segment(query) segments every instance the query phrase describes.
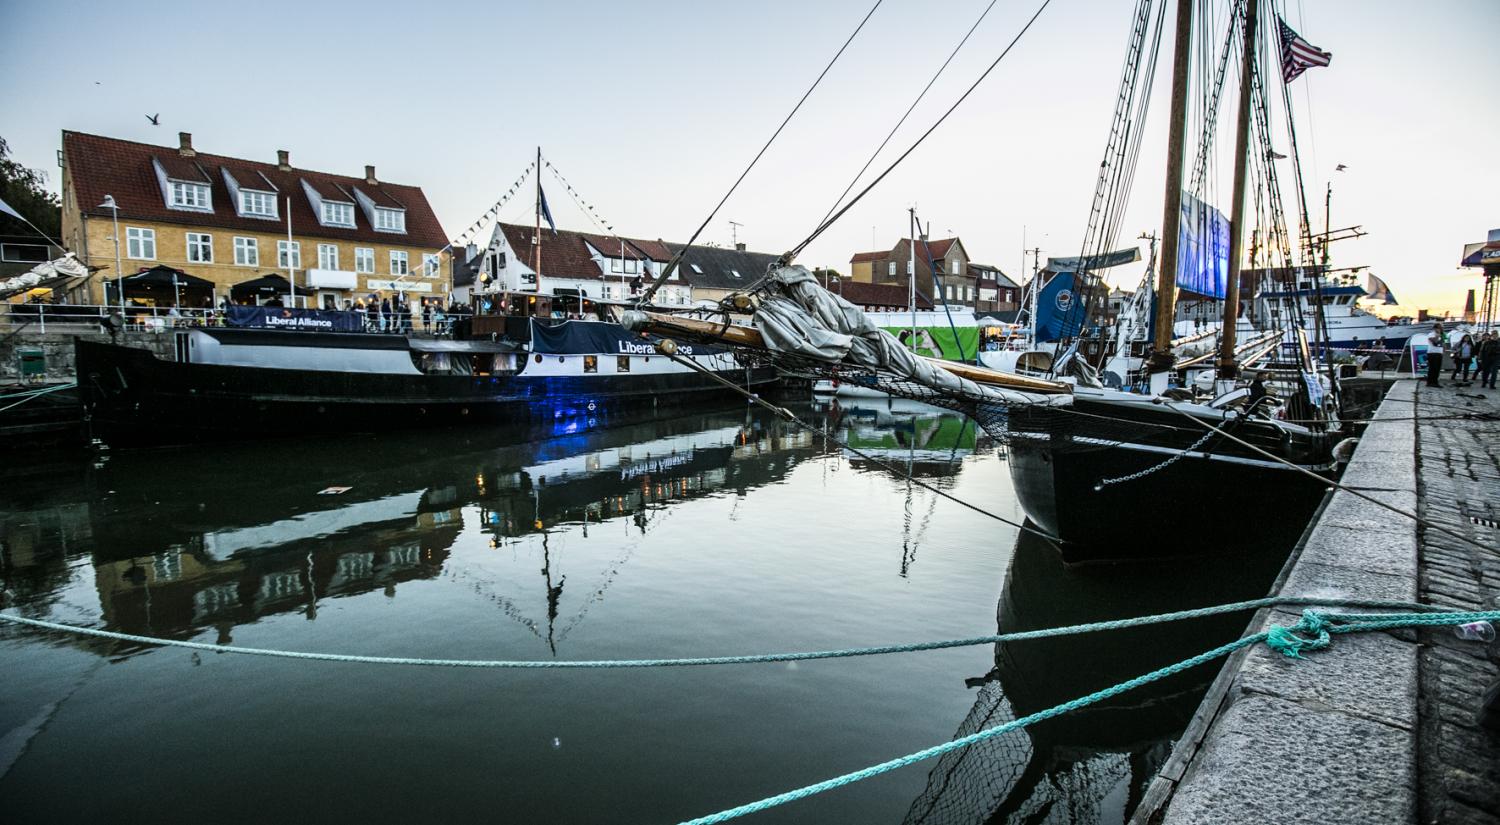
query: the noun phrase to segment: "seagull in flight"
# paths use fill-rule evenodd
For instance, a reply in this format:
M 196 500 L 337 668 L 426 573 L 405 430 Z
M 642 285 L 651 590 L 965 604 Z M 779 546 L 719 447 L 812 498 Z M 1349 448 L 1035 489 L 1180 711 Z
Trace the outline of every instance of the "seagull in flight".
M 1348 167 L 1344 164 L 1337 164 L 1335 171 L 1345 171 Z
M 159 126 L 159 113 L 151 115 L 146 115 L 146 117 L 150 122 L 153 126 Z

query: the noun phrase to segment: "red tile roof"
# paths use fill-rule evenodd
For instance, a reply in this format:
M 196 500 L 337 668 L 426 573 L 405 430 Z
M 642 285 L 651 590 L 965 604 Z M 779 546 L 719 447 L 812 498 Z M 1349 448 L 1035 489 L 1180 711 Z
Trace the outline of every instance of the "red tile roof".
M 161 165 L 168 178 L 184 181 L 211 183 L 213 179 L 213 173 L 205 168 L 194 158 L 185 158 L 174 152 L 160 152 L 152 155 Z
M 278 224 L 285 227 L 285 214 L 276 222 L 238 216 L 220 170 L 227 166 L 242 187 L 265 190 L 267 179 L 279 190 L 282 210 L 289 195 L 292 200 L 291 216 L 294 232 L 299 235 L 436 249 L 446 246 L 448 239 L 420 187 L 382 182 L 372 186 L 361 177 L 342 176 L 301 169 L 281 172 L 277 165 L 202 153 L 183 159 L 177 149 L 64 130 L 62 138 L 64 157 L 73 182 L 77 201 L 84 215 L 110 217 L 110 210 L 97 208 L 106 195 L 114 195 L 122 222 L 132 218 L 170 223 L 264 232 Z M 356 186 L 378 204 L 403 206 L 406 210 L 406 234 L 375 231 L 359 208 L 354 229 L 322 226 L 299 182 L 304 179 L 321 191 L 324 186 L 338 185 L 351 192 Z M 212 213 L 168 209 L 151 160 L 156 157 L 173 178 L 186 160 L 208 172 L 214 209 Z
M 881 251 L 862 252 L 856 253 L 850 260 L 851 263 L 869 262 L 882 259 L 890 255 L 890 250 L 879 250 Z
M 549 228 L 543 227 L 541 234 L 541 275 L 549 277 L 564 277 L 600 279 L 604 273 L 595 262 L 584 241 L 585 236 L 581 233 L 561 229 L 554 234 Z M 501 223 L 501 227 L 514 254 L 520 257 L 524 266 L 533 267 L 534 249 L 532 238 L 535 233 L 535 227 Z
M 955 238 L 946 238 L 927 241 L 927 248 L 934 259 L 946 256 L 950 248 L 959 239 Z
M 624 245 L 624 259 L 639 260 L 651 260 L 666 264 L 673 255 L 662 242 L 627 238 L 616 235 L 603 235 L 587 233 L 576 233 L 606 257 L 621 258 L 622 240 Z
M 343 203 L 357 203 L 351 187 L 341 187 L 331 181 L 302 178 L 300 180 L 305 182 L 325 200 Z
M 879 284 L 843 280 L 833 285 L 832 291 L 851 303 L 861 306 L 884 306 L 905 307 L 909 306 L 909 294 L 907 285 L 903 283 Z M 933 303 L 920 288 L 917 292 L 917 308 L 922 309 L 932 309 Z

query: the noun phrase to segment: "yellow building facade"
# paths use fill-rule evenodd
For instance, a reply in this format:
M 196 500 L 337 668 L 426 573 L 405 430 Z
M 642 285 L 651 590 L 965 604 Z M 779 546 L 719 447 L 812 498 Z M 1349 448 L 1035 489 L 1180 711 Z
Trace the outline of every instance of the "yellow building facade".
M 238 303 L 263 302 L 277 293 L 235 288 L 253 281 L 285 288 L 273 275 L 294 286 L 295 306 L 344 309 L 372 295 L 448 301 L 452 286 L 452 268 L 445 234 L 419 187 L 378 180 L 373 165 L 361 177 L 294 168 L 287 151 L 280 151 L 275 164 L 197 152 L 190 134 L 182 133 L 175 148 L 64 131 L 62 145 L 62 228 L 64 243 L 97 272 L 88 289 L 92 301 L 114 304 L 123 285 L 125 299 L 144 305 L 218 306 L 226 297 Z M 160 266 L 192 277 L 186 298 L 170 273 L 160 272 L 154 286 L 133 275 Z

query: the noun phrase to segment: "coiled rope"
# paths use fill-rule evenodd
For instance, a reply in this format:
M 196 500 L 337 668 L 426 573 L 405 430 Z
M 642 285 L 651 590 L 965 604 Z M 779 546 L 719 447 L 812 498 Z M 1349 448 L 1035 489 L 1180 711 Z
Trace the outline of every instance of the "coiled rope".
M 702 657 L 613 660 L 481 660 L 375 656 L 242 647 L 138 635 L 5 614 L 0 614 L 0 622 L 46 630 L 151 646 L 188 648 L 199 651 L 304 660 L 379 665 L 505 669 L 600 669 L 677 667 L 768 663 L 857 657 L 936 650 L 1115 630 L 1277 606 L 1325 606 L 1399 610 L 1436 610 L 1430 606 L 1396 601 L 1296 597 L 1271 597 L 1174 612 L 1125 619 L 950 640 L 830 650 Z

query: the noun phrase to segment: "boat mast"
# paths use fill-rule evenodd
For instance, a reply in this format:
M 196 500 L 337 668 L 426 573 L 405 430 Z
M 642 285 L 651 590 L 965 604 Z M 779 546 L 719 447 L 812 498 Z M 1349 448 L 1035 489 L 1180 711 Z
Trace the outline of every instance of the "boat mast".
M 909 310 L 911 317 L 911 325 L 909 346 L 913 352 L 917 351 L 916 286 L 915 259 L 916 228 L 915 211 L 913 206 L 909 210 L 909 251 L 908 274 L 909 298 Z
M 1240 292 L 1240 279 L 1245 213 L 1246 180 L 1248 170 L 1251 87 L 1256 56 L 1256 43 L 1259 0 L 1246 0 L 1243 24 L 1244 42 L 1241 81 L 1236 125 L 1235 162 L 1230 227 L 1228 270 L 1224 301 L 1217 374 L 1220 379 L 1234 379 L 1239 374 L 1235 354 Z
M 1037 313 L 1039 308 L 1039 292 L 1041 288 L 1041 283 L 1039 277 L 1039 259 L 1040 249 L 1037 247 L 1032 250 L 1033 266 L 1033 277 L 1030 283 L 1028 310 L 1031 326 L 1031 346 L 1036 347 L 1038 331 Z
M 1175 279 L 1177 274 L 1185 135 L 1193 18 L 1193 0 L 1177 0 L 1177 8 L 1174 50 L 1173 79 L 1169 119 L 1169 136 L 1164 204 L 1161 259 L 1157 275 L 1155 331 L 1152 351 L 1148 366 L 1151 373 L 1158 374 L 1170 370 L 1174 360 L 1171 350 L 1175 313 Z
M 540 149 L 538 145 L 536 159 L 535 232 L 533 237 L 534 253 L 533 259 L 535 278 L 534 292 L 540 294 L 540 264 L 541 242 L 540 224 L 542 213 L 542 192 L 540 180 L 541 174 L 541 156 Z

